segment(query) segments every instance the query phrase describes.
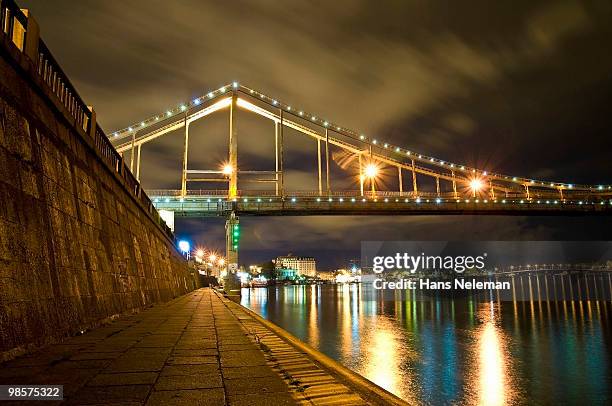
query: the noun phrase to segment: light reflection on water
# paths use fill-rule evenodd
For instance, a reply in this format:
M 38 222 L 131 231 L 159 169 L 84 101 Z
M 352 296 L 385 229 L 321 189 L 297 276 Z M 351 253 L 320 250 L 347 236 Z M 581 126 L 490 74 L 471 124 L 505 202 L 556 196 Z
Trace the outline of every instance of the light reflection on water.
M 456 298 L 424 296 L 420 291 L 378 291 L 367 285 L 282 286 L 266 288 L 242 289 L 242 303 L 309 344 L 393 393 L 414 404 L 478 404 L 482 405 L 576 403 L 604 404 L 612 390 L 612 332 L 610 326 L 610 276 L 605 274 L 585 277 L 541 275 L 512 277 L 513 288 L 508 300 L 503 300 L 493 292 L 483 292 L 474 296 Z

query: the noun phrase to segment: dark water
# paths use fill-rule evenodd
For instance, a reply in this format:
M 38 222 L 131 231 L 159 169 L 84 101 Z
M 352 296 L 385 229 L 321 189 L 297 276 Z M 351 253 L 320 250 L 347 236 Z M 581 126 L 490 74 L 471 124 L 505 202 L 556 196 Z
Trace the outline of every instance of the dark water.
M 515 276 L 511 296 L 485 291 L 471 297 L 454 298 L 425 296 L 421 291 L 378 291 L 367 285 L 284 286 L 242 290 L 242 303 L 324 353 L 413 404 L 480 404 L 491 405 L 514 404 L 612 404 L 612 302 L 610 298 L 612 283 L 610 274 L 592 275 L 547 275 Z

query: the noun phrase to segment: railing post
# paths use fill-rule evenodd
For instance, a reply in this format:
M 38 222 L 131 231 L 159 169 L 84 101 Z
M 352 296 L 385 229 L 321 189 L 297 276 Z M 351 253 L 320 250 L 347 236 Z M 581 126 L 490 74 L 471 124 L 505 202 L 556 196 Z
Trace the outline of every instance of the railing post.
M 94 106 L 87 106 L 90 112 L 90 114 L 88 122 L 88 130 L 87 132 L 91 139 L 95 140 L 96 133 L 97 119 L 95 111 L 93 107 Z
M 38 62 L 38 56 L 39 58 L 38 48 L 40 33 L 40 29 L 38 24 L 36 20 L 32 15 L 28 9 L 20 9 L 27 18 L 27 23 L 23 50 L 24 54 L 30 58 L 37 66 Z

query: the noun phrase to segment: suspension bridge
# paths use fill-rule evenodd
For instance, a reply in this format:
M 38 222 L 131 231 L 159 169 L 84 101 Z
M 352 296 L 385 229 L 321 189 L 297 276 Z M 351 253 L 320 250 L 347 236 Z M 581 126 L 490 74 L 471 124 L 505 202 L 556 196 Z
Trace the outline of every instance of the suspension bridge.
M 157 208 L 172 211 L 178 216 L 220 216 L 233 212 L 240 215 L 286 215 L 459 214 L 552 215 L 599 214 L 612 210 L 612 187 L 608 185 L 585 185 L 534 179 L 492 172 L 440 159 L 370 137 L 295 107 L 247 86 L 233 82 L 160 114 L 151 117 L 109 135 L 119 154 L 129 153 L 129 167 L 139 181 L 141 173 L 141 150 L 144 145 L 161 137 L 181 133 L 183 140 L 181 188 L 176 190 L 146 190 Z M 274 171 L 242 170 L 238 160 L 239 127 L 236 118 L 236 109 L 243 109 L 272 122 L 271 134 L 274 138 Z M 227 161 L 216 168 L 192 168 L 188 165 L 190 124 L 222 111 L 228 112 Z M 285 133 L 288 128 L 316 143 L 316 162 L 318 187 L 314 190 L 297 190 L 288 187 L 284 174 L 287 170 L 284 160 Z M 349 165 L 341 166 L 348 176 L 354 176 L 354 189 L 335 188 L 330 169 L 334 162 L 330 156 L 333 150 L 343 152 Z M 390 171 L 397 173 L 397 190 L 384 189 L 378 179 L 383 172 L 388 176 Z M 227 185 L 224 189 L 204 189 L 191 186 L 208 182 Z M 268 189 L 242 187 L 253 182 L 271 184 Z

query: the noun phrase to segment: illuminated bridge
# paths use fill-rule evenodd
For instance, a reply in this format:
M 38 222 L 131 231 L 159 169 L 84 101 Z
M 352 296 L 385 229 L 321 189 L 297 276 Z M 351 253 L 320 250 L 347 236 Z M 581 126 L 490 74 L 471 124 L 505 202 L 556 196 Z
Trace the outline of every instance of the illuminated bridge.
M 119 154 L 129 153 L 129 167 L 139 180 L 141 169 L 141 150 L 144 145 L 162 136 L 179 134 L 183 139 L 181 190 L 147 190 L 148 194 L 158 209 L 169 210 L 180 216 L 220 216 L 233 212 L 239 215 L 288 215 L 457 214 L 550 215 L 601 214 L 612 211 L 612 187 L 608 185 L 582 185 L 508 175 L 447 161 L 361 134 L 311 112 L 307 112 L 256 90 L 234 82 L 197 98 L 109 135 Z M 192 123 L 223 111 L 228 113 L 228 160 L 217 168 L 196 169 L 189 166 L 189 130 Z M 241 132 L 247 132 L 236 121 L 236 109 L 245 110 L 272 122 L 270 132 L 274 139 L 274 151 L 269 158 L 274 161 L 274 171 L 243 169 L 238 161 L 238 142 Z M 284 133 L 288 129 L 316 142 L 316 173 L 318 188 L 314 190 L 297 191 L 285 182 Z M 330 171 L 331 165 L 337 165 L 355 180 L 351 189 L 335 187 Z M 391 172 L 397 176 L 397 190 L 387 190 L 380 179 L 383 174 L 388 177 Z M 208 182 L 228 184 L 224 189 L 204 189 L 191 186 Z M 244 186 L 254 183 L 260 187 L 249 189 Z

